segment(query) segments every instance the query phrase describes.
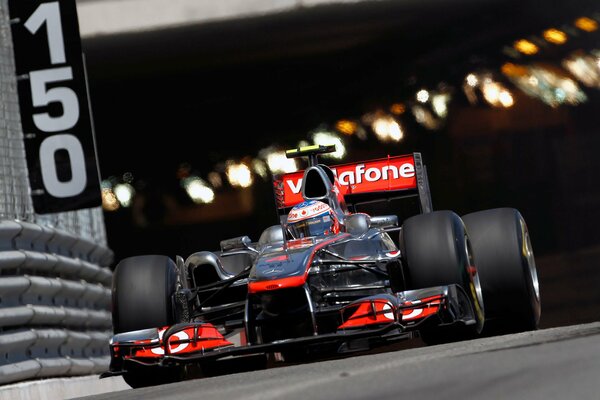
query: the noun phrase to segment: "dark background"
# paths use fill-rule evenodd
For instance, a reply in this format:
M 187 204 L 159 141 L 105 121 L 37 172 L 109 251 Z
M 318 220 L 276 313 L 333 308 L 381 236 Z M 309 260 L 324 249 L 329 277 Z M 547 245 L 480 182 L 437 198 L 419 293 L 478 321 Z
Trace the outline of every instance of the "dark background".
M 539 61 L 560 68 L 560 61 L 573 50 L 589 51 L 600 48 L 600 33 L 574 30 L 572 21 L 581 16 L 600 18 L 598 1 L 427 1 L 384 1 L 301 9 L 279 15 L 212 23 L 189 27 L 82 40 L 86 58 L 102 179 L 117 179 L 129 171 L 145 204 L 105 213 L 109 246 L 115 253 L 115 262 L 126 256 L 151 253 L 187 256 L 196 250 L 217 249 L 222 239 L 248 234 L 255 241 L 265 227 L 277 222 L 270 182 L 259 180 L 249 189 L 221 189 L 213 206 L 190 204 L 176 179 L 182 163 L 203 177 L 226 160 L 255 157 L 259 150 L 274 144 L 289 149 L 319 127 L 330 128 L 341 118 L 360 120 L 365 113 L 387 108 L 394 102 L 410 103 L 419 89 L 446 86 L 454 91 L 447 118 L 440 130 L 425 129 L 408 111 L 400 116 L 406 138 L 398 143 L 381 143 L 370 133 L 365 140 L 344 136 L 349 153 L 340 163 L 419 151 L 428 167 L 434 209 L 451 209 L 461 214 L 482 209 L 505 206 L 519 208 L 528 223 L 542 284 L 543 324 L 550 325 L 598 319 L 600 294 L 600 247 L 599 122 L 600 89 L 582 86 L 588 101 L 578 105 L 549 106 L 503 81 L 513 94 L 516 105 L 508 109 L 492 108 L 484 102 L 469 104 L 461 88 L 466 74 L 484 69 L 492 71 L 501 80 L 500 68 L 506 61 L 526 65 Z M 568 30 L 569 40 L 562 46 L 541 43 L 538 55 L 524 56 L 507 50 L 519 38 L 539 39 L 543 30 L 552 27 Z M 135 212 L 144 214 L 147 225 L 136 223 Z

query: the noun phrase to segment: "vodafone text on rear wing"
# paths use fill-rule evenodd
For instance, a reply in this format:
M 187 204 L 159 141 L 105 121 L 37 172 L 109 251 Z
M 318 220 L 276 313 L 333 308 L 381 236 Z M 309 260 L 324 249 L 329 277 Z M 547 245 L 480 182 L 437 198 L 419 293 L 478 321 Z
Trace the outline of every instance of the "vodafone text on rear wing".
M 417 210 L 407 212 L 411 214 L 432 212 L 432 207 L 426 168 L 423 164 L 420 152 L 407 155 L 393 156 L 361 162 L 328 166 L 334 173 L 340 186 L 340 190 L 343 195 L 349 208 L 353 212 L 369 212 L 369 208 L 378 207 L 378 212 L 382 211 L 381 204 L 377 207 L 376 203 L 385 202 L 384 207 L 389 209 L 393 200 L 412 198 L 416 201 Z M 302 188 L 303 170 L 274 177 L 274 186 L 276 203 L 279 213 L 283 214 L 296 204 L 302 201 Z M 399 210 L 388 210 L 393 213 Z

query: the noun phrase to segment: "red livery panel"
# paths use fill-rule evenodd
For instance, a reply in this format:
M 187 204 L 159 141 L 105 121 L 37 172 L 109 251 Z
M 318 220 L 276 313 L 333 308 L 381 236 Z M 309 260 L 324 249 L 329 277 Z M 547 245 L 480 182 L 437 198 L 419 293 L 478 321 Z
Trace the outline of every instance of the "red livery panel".
M 185 327 L 171 335 L 167 343 L 163 340 L 163 336 L 168 327 L 163 327 L 158 329 L 159 341 L 154 343 L 150 340 L 139 340 L 132 344 L 125 344 L 133 348 L 132 355 L 124 358 L 161 358 L 166 354 L 192 353 L 203 352 L 210 349 L 234 345 L 224 338 L 212 324 L 208 323 Z M 117 353 L 122 343 L 114 343 L 115 349 Z
M 405 155 L 373 160 L 364 162 L 338 165 L 330 167 L 336 176 L 343 195 L 350 194 L 403 190 L 416 188 L 415 164 L 413 155 Z M 283 196 L 279 200 L 279 208 L 290 207 L 302 201 L 302 187 L 303 171 L 285 174 L 276 182 L 280 187 Z

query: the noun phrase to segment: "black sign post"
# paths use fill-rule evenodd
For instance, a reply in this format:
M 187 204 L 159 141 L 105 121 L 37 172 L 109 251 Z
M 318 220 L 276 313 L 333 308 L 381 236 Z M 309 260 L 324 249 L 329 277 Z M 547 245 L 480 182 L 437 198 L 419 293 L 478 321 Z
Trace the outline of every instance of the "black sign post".
M 100 183 L 93 128 L 87 93 L 87 87 L 75 0 L 9 0 L 9 6 L 15 58 L 21 119 L 25 140 L 25 146 L 34 211 L 41 214 L 74 210 L 99 206 L 101 202 Z

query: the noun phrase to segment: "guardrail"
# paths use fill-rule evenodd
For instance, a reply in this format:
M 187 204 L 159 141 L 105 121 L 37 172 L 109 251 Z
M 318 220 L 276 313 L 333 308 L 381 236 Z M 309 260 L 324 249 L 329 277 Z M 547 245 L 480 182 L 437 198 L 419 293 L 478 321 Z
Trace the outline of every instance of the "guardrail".
M 0 384 L 4 384 L 33 379 L 97 374 L 108 369 L 109 359 L 108 341 L 112 333 L 112 322 L 110 313 L 112 272 L 109 267 L 113 260 L 113 253 L 109 248 L 73 234 L 50 227 L 22 221 L 0 220 Z

